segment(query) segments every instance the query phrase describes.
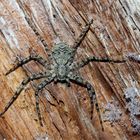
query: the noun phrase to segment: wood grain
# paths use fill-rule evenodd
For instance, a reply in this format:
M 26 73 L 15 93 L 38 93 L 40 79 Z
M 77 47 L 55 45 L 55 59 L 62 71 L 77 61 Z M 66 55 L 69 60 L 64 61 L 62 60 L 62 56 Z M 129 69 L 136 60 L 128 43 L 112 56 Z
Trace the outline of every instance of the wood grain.
M 48 48 L 52 49 L 54 43 L 61 41 L 67 42 L 71 46 L 81 32 L 83 26 L 91 19 L 95 20 L 85 39 L 78 50 L 76 60 L 93 55 L 100 57 L 120 58 L 129 53 L 140 53 L 140 4 L 139 0 L 114 0 L 110 1 L 106 0 L 29 0 L 0 0 L 0 111 L 2 111 L 4 107 L 12 96 L 14 92 L 24 78 L 32 74 L 44 70 L 41 66 L 35 62 L 31 62 L 13 72 L 7 76 L 3 75 L 13 66 L 17 58 L 25 58 L 33 51 L 48 59 L 48 55 L 45 51 L 43 45 L 30 27 L 25 18 L 31 18 L 38 31 L 48 44 Z M 122 118 L 128 126 L 127 128 L 123 125 L 115 123 L 113 127 L 107 122 L 103 123 L 105 130 L 106 131 L 102 132 L 96 110 L 94 110 L 93 119 L 91 122 L 90 117 L 90 102 L 86 90 L 73 84 L 69 88 L 64 85 L 60 84 L 57 85 L 51 84 L 44 89 L 40 95 L 40 101 L 41 113 L 43 117 L 44 127 L 40 127 L 35 109 L 35 103 L 34 90 L 39 81 L 32 82 L 27 87 L 0 120 L 0 139 L 13 140 L 47 140 L 91 140 L 96 139 L 107 140 L 111 139 L 118 140 L 138 140 L 140 137 L 137 135 L 133 135 L 131 131 L 131 126 L 128 113 L 125 113 L 125 109 L 126 103 L 123 97 L 125 90 L 129 87 L 133 87 L 140 88 L 140 65 L 129 61 L 123 64 L 91 63 L 80 71 L 81 75 L 93 85 L 97 94 L 98 101 L 103 115 L 103 111 L 102 104 L 106 104 L 113 98 L 118 101 L 124 114 Z

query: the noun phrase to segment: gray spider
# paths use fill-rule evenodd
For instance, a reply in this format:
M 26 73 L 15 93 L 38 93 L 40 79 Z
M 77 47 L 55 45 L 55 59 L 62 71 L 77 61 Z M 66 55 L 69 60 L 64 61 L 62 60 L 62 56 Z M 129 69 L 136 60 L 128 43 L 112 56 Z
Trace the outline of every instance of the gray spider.
M 6 74 L 7 75 L 23 65 L 33 60 L 39 63 L 46 68 L 46 71 L 41 73 L 32 75 L 33 76 L 28 77 L 24 80 L 22 82 L 18 88 L 17 89 L 14 95 L 5 107 L 3 111 L 3 112 L 0 113 L 0 117 L 1 116 L 5 113 L 18 97 L 26 85 L 31 81 L 37 80 L 38 79 L 45 78 L 45 80 L 38 85 L 35 92 L 36 102 L 36 109 L 41 126 L 43 125 L 42 123 L 40 111 L 39 106 L 39 91 L 40 91 L 47 85 L 54 81 L 54 82 L 67 83 L 70 87 L 70 82 L 76 83 L 77 84 L 87 89 L 90 98 L 91 106 L 91 119 L 92 117 L 94 104 L 95 104 L 98 114 L 102 128 L 103 130 L 102 122 L 99 109 L 98 103 L 96 98 L 96 94 L 94 89 L 90 83 L 82 78 L 81 76 L 77 74 L 77 70 L 83 67 L 89 63 L 90 62 L 108 62 L 121 63 L 127 61 L 125 60 L 114 60 L 106 58 L 99 58 L 94 56 L 88 57 L 85 59 L 79 62 L 74 62 L 74 59 L 77 49 L 80 45 L 82 41 L 85 37 L 90 28 L 90 26 L 93 22 L 93 20 L 91 20 L 83 29 L 80 35 L 75 42 L 72 47 L 71 47 L 65 43 L 62 42 L 55 45 L 54 46 L 51 52 L 51 58 L 52 64 L 48 66 L 48 61 L 38 55 L 31 55 L 15 64 L 14 67 L 9 70 Z M 47 46 L 45 42 L 40 36 L 36 29 L 33 26 L 29 20 L 27 20 L 29 25 L 30 25 L 34 32 L 40 39 L 47 51 Z

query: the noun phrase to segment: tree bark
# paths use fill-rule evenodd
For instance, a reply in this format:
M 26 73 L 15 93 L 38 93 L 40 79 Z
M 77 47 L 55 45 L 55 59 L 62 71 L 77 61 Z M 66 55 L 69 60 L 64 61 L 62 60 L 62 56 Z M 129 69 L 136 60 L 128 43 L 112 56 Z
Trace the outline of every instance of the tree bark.
M 91 19 L 94 21 L 86 37 L 81 44 L 78 50 L 75 61 L 89 56 L 104 57 L 122 59 L 126 54 L 133 53 L 140 53 L 140 11 L 140 4 L 139 0 L 110 0 L 54 0 L 0 0 L 0 92 L 0 112 L 2 111 L 24 78 L 35 73 L 45 70 L 40 65 L 33 61 L 18 69 L 6 76 L 4 75 L 13 65 L 16 61 L 17 58 L 20 59 L 28 57 L 32 51 L 42 56 L 47 59 L 49 54 L 45 51 L 44 46 L 29 24 L 26 19 L 29 18 L 35 26 L 37 30 L 46 42 L 50 51 L 53 47 L 53 44 L 63 41 L 70 45 L 72 45 L 80 33 L 84 25 Z M 43 127 L 40 126 L 35 108 L 35 87 L 41 82 L 39 81 L 31 82 L 20 95 L 9 109 L 0 120 L 0 139 L 13 140 L 48 140 L 87 140 L 100 139 L 107 140 L 111 139 L 118 140 L 131 139 L 136 140 L 140 139 L 139 135 L 133 135 L 132 130 L 129 113 L 126 110 L 126 101 L 124 97 L 125 90 L 130 87 L 140 88 L 140 71 L 139 73 L 140 64 L 129 61 L 123 64 L 105 63 L 91 63 L 80 70 L 81 75 L 94 86 L 99 104 L 102 118 L 104 114 L 104 105 L 113 100 L 118 101 L 123 114 L 121 120 L 125 121 L 123 122 L 116 123 L 112 126 L 108 121 L 103 123 L 104 129 L 105 129 L 103 133 L 96 110 L 95 108 L 92 121 L 90 118 L 90 100 L 86 90 L 74 84 L 68 87 L 64 84 L 49 84 L 40 94 L 40 102 L 41 114 L 43 118 Z

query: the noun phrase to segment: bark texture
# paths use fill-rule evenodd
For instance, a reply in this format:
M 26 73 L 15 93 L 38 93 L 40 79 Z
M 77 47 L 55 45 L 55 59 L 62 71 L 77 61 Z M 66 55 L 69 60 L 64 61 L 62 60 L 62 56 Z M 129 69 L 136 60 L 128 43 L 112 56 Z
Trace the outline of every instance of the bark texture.
M 44 47 L 27 22 L 25 18 L 30 18 L 43 38 L 46 40 L 49 49 L 51 49 L 53 44 L 59 42 L 60 40 L 72 45 L 80 33 L 81 30 L 88 20 L 93 19 L 94 21 L 92 26 L 81 46 L 78 50 L 76 60 L 94 55 L 99 57 L 120 58 L 126 54 L 130 53 L 140 53 L 140 4 L 139 0 L 29 0 L 0 0 L 0 112 L 1 112 L 12 96 L 23 79 L 29 75 L 42 71 L 44 70 L 40 65 L 33 61 L 20 68 L 6 76 L 4 75 L 13 65 L 17 58 L 25 58 L 33 51 L 47 59 L 48 55 L 45 51 Z M 129 112 L 126 112 L 126 102 L 124 98 L 124 93 L 127 88 L 134 87 L 139 90 L 140 88 L 140 65 L 136 63 L 127 61 L 129 62 L 123 64 L 95 63 L 91 63 L 80 71 L 81 75 L 86 79 L 94 86 L 103 117 L 104 106 L 113 99 L 113 100 L 118 101 L 123 114 L 120 121 L 112 126 L 108 121 L 103 123 L 105 130 L 106 131 L 102 132 L 97 113 L 94 108 L 93 121 L 90 120 L 90 101 L 86 90 L 73 84 L 69 88 L 64 85 L 60 84 L 57 85 L 51 84 L 44 89 L 40 95 L 40 105 L 44 126 L 40 127 L 35 109 L 35 101 L 34 90 L 39 81 L 31 82 L 5 114 L 0 120 L 0 140 L 6 139 L 7 140 L 59 140 L 91 140 L 95 139 L 108 140 L 136 140 L 140 139 L 140 135 L 133 135 L 131 125 Z

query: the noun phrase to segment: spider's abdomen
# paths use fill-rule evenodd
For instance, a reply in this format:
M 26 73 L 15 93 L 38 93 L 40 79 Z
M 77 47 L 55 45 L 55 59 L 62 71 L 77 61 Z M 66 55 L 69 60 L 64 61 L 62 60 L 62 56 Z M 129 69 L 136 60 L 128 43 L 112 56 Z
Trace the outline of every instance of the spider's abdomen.
M 63 81 L 65 80 L 67 76 L 67 71 L 68 73 L 67 68 L 65 65 L 59 65 L 57 68 L 57 76 L 58 80 Z

